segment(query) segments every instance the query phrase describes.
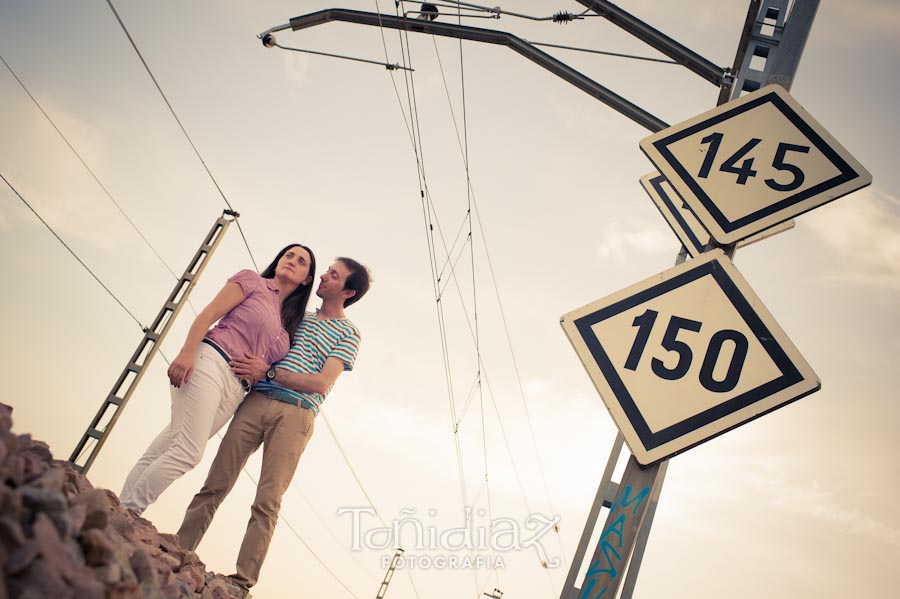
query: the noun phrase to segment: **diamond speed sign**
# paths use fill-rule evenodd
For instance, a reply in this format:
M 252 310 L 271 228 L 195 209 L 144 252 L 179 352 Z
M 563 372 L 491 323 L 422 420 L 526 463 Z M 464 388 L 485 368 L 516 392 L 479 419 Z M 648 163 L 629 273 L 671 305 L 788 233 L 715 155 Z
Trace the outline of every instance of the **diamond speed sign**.
M 640 147 L 688 205 L 713 238 L 720 244 L 733 243 L 870 184 L 873 178 L 851 155 L 780 86 L 771 85 L 641 140 Z
M 698 257 L 705 249 L 710 239 L 708 232 L 703 227 L 689 208 L 671 187 L 664 177 L 658 173 L 651 173 L 639 179 L 641 184 L 676 236 L 692 257 Z M 792 229 L 795 225 L 794 220 L 789 220 L 745 239 L 737 243 L 736 247 L 740 248 L 785 231 Z
M 637 461 L 645 465 L 664 459 L 819 389 L 819 379 L 721 249 L 714 251 L 563 316 L 560 322 Z

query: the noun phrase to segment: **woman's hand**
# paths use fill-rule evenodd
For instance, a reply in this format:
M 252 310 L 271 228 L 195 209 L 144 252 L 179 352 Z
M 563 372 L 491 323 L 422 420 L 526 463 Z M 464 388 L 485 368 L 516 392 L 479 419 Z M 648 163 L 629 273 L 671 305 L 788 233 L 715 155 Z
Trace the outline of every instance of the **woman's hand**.
M 193 371 L 194 363 L 194 354 L 180 353 L 171 363 L 167 372 L 170 382 L 175 388 L 180 388 L 183 384 L 187 384 Z
M 269 366 L 263 359 L 250 353 L 246 353 L 244 357 L 234 357 L 230 363 L 233 372 L 239 378 L 248 380 L 253 384 L 264 379 Z

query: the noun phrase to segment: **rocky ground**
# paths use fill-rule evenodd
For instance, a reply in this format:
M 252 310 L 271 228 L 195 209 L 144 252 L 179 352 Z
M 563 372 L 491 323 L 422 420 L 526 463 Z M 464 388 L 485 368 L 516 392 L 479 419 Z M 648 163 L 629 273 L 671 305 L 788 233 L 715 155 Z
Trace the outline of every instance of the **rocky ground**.
M 95 488 L 66 461 L 54 460 L 46 443 L 32 439 L 28 434 L 17 435 L 12 432 L 12 408 L 0 403 L 0 562 L 4 571 L 0 583 L 0 599 L 232 599 L 242 594 L 221 575 L 208 572 L 195 553 L 182 549 L 172 535 L 160 534 L 150 522 L 123 508 L 112 491 Z

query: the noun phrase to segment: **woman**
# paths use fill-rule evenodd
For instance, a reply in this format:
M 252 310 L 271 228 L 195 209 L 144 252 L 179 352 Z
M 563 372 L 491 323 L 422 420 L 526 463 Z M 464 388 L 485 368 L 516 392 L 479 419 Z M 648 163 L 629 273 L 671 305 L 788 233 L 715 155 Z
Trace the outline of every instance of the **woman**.
M 123 505 L 140 515 L 173 482 L 200 462 L 206 443 L 230 418 L 254 381 L 239 380 L 230 369 L 231 356 L 242 357 L 248 354 L 262 356 L 269 364 L 278 361 L 288 352 L 293 334 L 303 319 L 315 274 L 315 258 L 311 249 L 299 244 L 292 244 L 283 249 L 261 275 L 249 270 L 243 270 L 232 276 L 212 301 L 194 320 L 181 351 L 171 363 L 167 373 L 171 384 L 172 412 L 170 423 L 155 439 L 128 475 L 120 496 Z

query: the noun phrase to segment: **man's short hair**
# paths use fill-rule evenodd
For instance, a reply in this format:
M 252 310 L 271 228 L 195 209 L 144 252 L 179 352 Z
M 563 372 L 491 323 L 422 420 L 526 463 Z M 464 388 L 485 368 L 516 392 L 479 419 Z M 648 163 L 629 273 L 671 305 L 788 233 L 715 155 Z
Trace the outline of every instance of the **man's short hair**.
M 371 281 L 371 274 L 368 268 L 359 262 L 351 258 L 345 257 L 339 257 L 335 259 L 341 262 L 351 271 L 345 281 L 344 289 L 349 289 L 355 291 L 355 294 L 345 300 L 344 305 L 345 308 L 360 300 L 366 294 L 369 289 Z

